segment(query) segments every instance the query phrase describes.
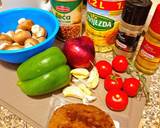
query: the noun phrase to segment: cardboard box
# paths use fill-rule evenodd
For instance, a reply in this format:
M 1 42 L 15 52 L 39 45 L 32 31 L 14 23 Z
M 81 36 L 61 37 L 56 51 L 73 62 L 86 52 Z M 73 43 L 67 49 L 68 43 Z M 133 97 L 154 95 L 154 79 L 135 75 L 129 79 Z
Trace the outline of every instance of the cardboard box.
M 58 96 L 62 96 L 61 91 L 57 92 L 52 95 L 51 94 L 39 97 L 30 97 L 25 95 L 16 84 L 16 83 L 18 79 L 16 74 L 16 70 L 18 66 L 18 65 L 11 64 L 3 62 L 0 62 L 0 79 L 1 83 L 0 96 L 0 100 L 1 100 L 0 104 L 4 104 L 8 107 L 23 119 L 29 122 L 34 126 L 43 128 L 47 126 L 48 117 L 50 112 L 51 107 L 52 107 L 50 103 L 52 99 L 55 95 Z M 139 100 L 135 98 L 131 98 L 129 99 L 129 103 L 125 111 L 120 112 L 116 112 L 112 111 L 106 107 L 105 102 L 105 98 L 106 92 L 103 86 L 103 80 L 101 79 L 98 87 L 95 91 L 95 95 L 97 96 L 97 100 L 93 103 L 91 104 L 95 105 L 110 114 L 113 119 L 119 122 L 120 122 L 120 128 L 137 128 L 140 120 L 144 105 L 145 105 L 145 97 L 140 100 Z M 107 59 L 104 57 L 108 57 L 104 54 L 97 54 L 96 56 L 97 60 L 102 59 Z M 73 98 L 66 98 L 71 102 L 80 102 L 80 100 L 77 100 Z

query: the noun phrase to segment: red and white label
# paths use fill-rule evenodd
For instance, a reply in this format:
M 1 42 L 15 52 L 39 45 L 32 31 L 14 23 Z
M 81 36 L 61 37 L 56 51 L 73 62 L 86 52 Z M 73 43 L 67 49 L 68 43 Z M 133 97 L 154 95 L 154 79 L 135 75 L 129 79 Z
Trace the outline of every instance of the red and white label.
M 70 10 L 70 8 L 63 6 L 57 6 L 56 9 L 57 11 L 62 12 L 69 12 Z
M 145 39 L 144 40 L 141 46 L 141 51 L 143 51 L 143 54 L 145 50 L 145 53 L 151 54 L 149 55 L 152 56 L 153 59 L 153 56 L 159 58 L 160 58 L 160 47 L 154 45 L 150 43 Z

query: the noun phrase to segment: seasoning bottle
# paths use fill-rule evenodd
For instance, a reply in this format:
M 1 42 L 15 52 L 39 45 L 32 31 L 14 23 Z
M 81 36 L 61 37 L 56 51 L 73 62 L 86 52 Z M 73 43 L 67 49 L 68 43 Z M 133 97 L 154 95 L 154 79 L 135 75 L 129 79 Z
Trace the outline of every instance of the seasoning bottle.
M 149 11 L 151 7 L 152 3 L 150 0 L 126 0 L 126 4 L 124 9 L 122 13 L 121 22 L 121 26 L 120 24 L 119 31 L 117 37 L 116 42 L 113 49 L 114 54 L 119 55 L 123 55 L 130 59 L 132 59 L 136 50 L 138 42 L 142 33 Z
M 157 7 L 155 12 L 148 29 L 147 33 L 146 33 L 140 49 L 136 57 L 135 63 L 135 67 L 142 72 L 146 74 L 154 74 L 154 72 L 158 69 L 160 61 L 160 3 Z
M 82 13 L 83 1 L 81 0 L 51 0 L 52 7 L 52 11 L 58 19 L 60 22 L 60 27 L 57 38 L 61 40 L 61 41 L 65 41 L 71 38 L 73 38 L 81 36 L 82 32 Z
M 152 19 L 149 27 L 148 30 L 153 37 L 159 40 L 160 40 L 160 4 L 158 4 L 156 10 Z
M 125 4 L 125 0 L 87 0 L 87 8 L 86 19 L 85 30 L 85 34 L 90 37 L 93 41 L 96 52 L 108 52 L 112 51 L 113 45 L 114 45 L 116 41 L 116 37 L 118 32 L 118 29 L 122 12 L 123 9 Z

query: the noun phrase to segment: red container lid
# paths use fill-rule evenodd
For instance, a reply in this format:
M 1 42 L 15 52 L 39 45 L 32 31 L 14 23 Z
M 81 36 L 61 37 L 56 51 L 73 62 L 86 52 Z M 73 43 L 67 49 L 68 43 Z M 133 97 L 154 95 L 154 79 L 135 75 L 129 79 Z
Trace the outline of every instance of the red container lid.
M 150 27 L 155 33 L 160 34 L 160 4 L 158 4 L 158 5 L 152 19 L 150 25 Z

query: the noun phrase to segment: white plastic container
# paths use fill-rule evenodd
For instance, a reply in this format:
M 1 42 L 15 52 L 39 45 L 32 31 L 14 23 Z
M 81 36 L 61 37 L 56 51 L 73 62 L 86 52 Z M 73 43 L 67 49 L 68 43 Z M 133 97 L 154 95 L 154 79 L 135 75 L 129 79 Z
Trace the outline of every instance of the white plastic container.
M 43 8 L 43 4 L 47 3 L 48 0 L 0 0 L 1 6 L 0 11 L 3 11 L 9 9 L 23 7 L 28 7 L 39 8 Z

